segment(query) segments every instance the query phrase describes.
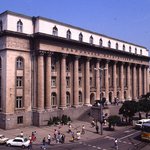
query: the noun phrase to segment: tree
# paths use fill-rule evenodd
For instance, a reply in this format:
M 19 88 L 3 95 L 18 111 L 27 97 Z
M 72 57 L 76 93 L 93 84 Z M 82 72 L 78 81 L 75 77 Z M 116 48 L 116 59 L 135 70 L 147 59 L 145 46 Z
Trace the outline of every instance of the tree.
M 133 101 L 125 101 L 122 106 L 119 110 L 119 114 L 122 114 L 126 119 L 126 124 L 127 122 L 131 123 L 132 119 L 132 118 L 138 110 L 138 103 L 137 102 L 132 100 Z
M 117 123 L 118 124 L 120 121 L 120 117 L 116 115 L 111 115 L 110 117 L 109 115 L 107 122 L 108 120 L 109 126 L 108 124 L 110 130 L 113 125 L 113 130 Z

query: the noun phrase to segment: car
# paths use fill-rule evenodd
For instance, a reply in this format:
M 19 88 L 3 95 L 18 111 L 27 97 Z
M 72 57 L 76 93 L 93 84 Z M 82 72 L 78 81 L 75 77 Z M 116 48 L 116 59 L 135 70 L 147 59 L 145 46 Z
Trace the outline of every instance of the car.
M 7 140 L 8 142 L 9 138 L 6 138 L 4 135 L 0 135 L 0 144 L 5 144 Z
M 145 123 L 150 122 L 150 119 L 140 119 L 142 120 L 138 120 L 135 124 L 135 128 L 138 129 L 142 129 L 142 125 Z
M 16 137 L 16 138 L 8 140 L 6 143 L 7 146 L 18 146 L 24 148 L 29 146 L 30 142 L 31 141 L 24 137 Z

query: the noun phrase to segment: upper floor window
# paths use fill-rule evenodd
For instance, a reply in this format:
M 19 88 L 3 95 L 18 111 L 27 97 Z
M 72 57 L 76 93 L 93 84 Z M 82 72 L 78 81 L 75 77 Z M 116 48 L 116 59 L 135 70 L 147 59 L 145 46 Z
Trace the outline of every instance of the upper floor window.
M 23 69 L 24 67 L 24 62 L 22 57 L 18 57 L 16 61 L 16 68 L 19 69 Z
M 70 72 L 70 65 L 68 61 L 66 63 L 66 71 L 69 72 Z
M 131 46 L 129 46 L 129 52 L 131 52 Z
M 118 44 L 119 43 L 116 43 L 116 47 L 117 51 L 119 47 Z
M 137 48 L 135 48 L 135 54 L 137 54 Z
M 89 41 L 90 44 L 93 44 L 93 38 L 94 37 L 90 36 Z
M 16 87 L 18 88 L 22 88 L 23 86 L 23 77 L 21 76 L 17 76 L 16 83 Z
M 2 31 L 3 27 L 2 21 L 0 19 L 0 31 Z
M 68 77 L 66 77 L 66 87 L 69 88 L 70 86 L 70 78 Z
M 79 77 L 79 87 L 82 87 L 82 79 L 83 78 Z
M 23 32 L 23 24 L 21 20 L 20 19 L 17 23 L 17 32 Z
M 79 35 L 79 41 L 82 42 L 83 40 L 83 36 L 81 32 Z
M 108 41 L 108 47 L 111 48 L 111 43 L 112 42 Z
M 55 36 L 58 36 L 58 30 L 56 26 L 54 27 L 53 28 L 53 33 L 51 33 Z
M 51 80 L 51 85 L 52 87 L 56 87 L 56 77 L 52 77 Z
M 54 72 L 56 71 L 56 59 L 52 57 L 51 64 L 51 71 Z
M 142 49 L 140 49 L 140 55 L 142 55 Z
M 16 108 L 23 108 L 23 97 L 21 96 L 17 96 L 16 99 Z
M 68 92 L 66 92 L 66 102 L 67 106 L 70 105 L 70 93 Z
M 103 45 L 103 41 L 104 40 L 100 39 L 99 42 L 100 47 L 104 46 Z
M 123 51 L 125 51 L 125 45 L 123 45 Z
M 68 29 L 66 37 L 67 39 L 71 39 L 71 31 L 69 30 Z

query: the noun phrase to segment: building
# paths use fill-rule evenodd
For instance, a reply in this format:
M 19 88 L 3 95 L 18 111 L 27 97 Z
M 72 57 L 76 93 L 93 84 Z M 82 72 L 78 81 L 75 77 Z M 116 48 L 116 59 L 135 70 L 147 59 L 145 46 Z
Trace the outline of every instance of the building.
M 5 129 L 16 128 L 20 126 L 37 125 L 45 125 L 50 116 L 66 114 L 70 115 L 74 119 L 80 116 L 96 99 L 100 99 L 100 95 L 106 98 L 107 103 L 112 103 L 116 97 L 121 101 L 134 99 L 136 100 L 140 95 L 145 94 L 149 91 L 149 62 L 148 51 L 145 47 L 110 37 L 53 20 L 42 17 L 31 17 L 8 11 L 6 11 L 0 14 L 0 96 L 0 127 Z M 100 85 L 100 72 L 102 81 Z

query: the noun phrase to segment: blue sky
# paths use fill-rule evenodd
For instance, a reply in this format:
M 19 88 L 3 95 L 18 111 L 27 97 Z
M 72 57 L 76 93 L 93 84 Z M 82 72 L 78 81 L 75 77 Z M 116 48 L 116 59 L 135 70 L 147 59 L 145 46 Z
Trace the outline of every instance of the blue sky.
M 54 19 L 58 21 L 73 25 L 109 36 L 130 42 L 141 45 L 149 49 L 150 49 L 150 0 L 0 0 L 0 13 L 6 10 L 10 10 L 16 12 L 31 16 L 42 16 L 48 18 Z

